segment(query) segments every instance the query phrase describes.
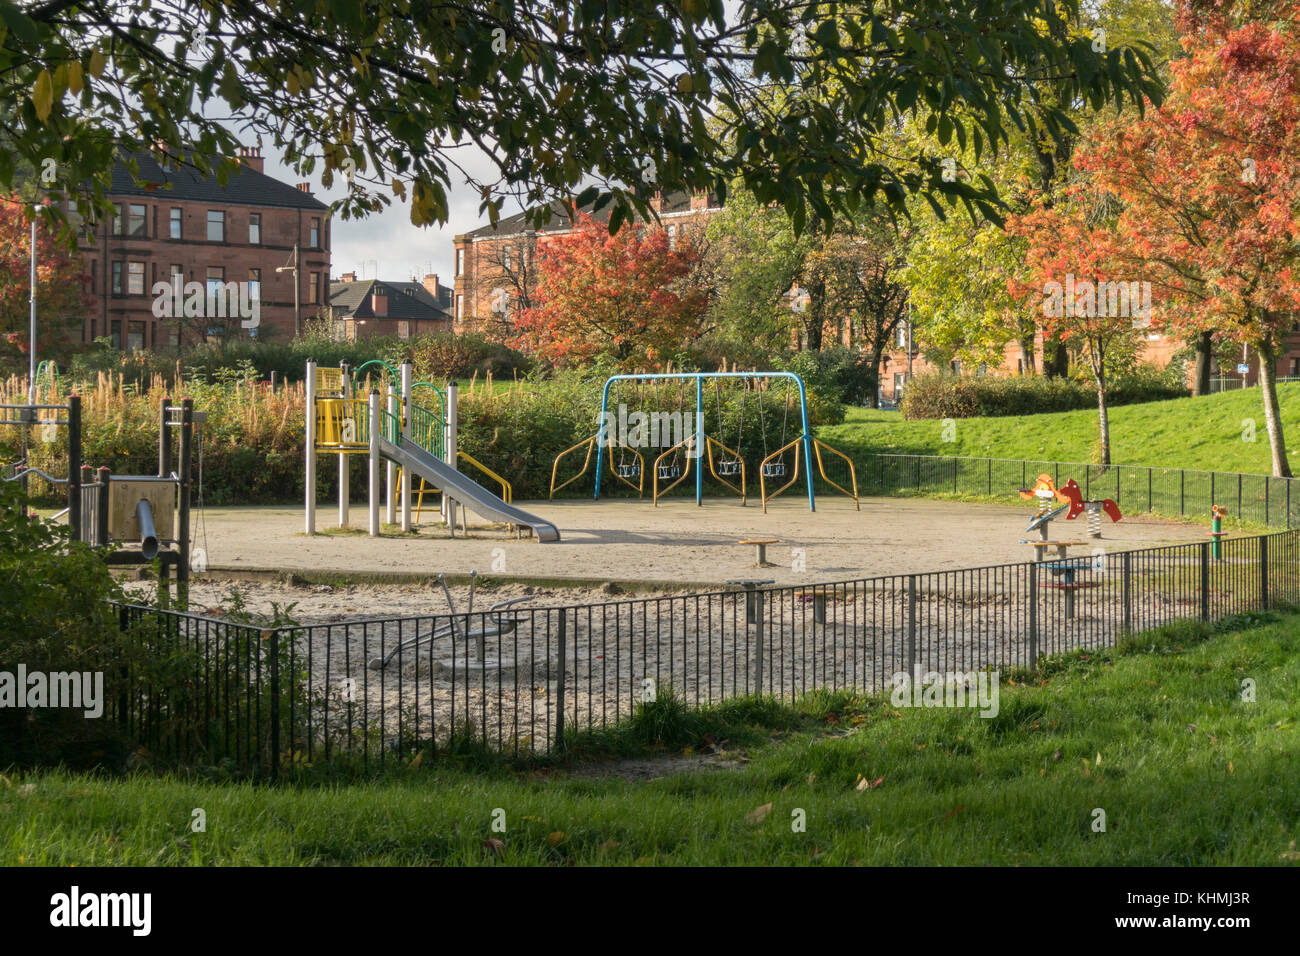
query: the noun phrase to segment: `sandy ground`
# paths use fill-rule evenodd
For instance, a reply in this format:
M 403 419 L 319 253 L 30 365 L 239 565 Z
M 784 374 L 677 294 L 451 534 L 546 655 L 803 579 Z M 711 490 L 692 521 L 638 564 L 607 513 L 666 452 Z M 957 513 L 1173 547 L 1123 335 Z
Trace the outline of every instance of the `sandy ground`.
M 707 500 L 701 508 L 682 500 L 655 506 L 634 500 L 525 502 L 521 506 L 557 524 L 563 541 L 544 545 L 532 539 L 519 540 L 500 527 L 470 525 L 469 537 L 450 538 L 447 529 L 427 517 L 416 536 L 366 537 L 366 510 L 353 507 L 349 522 L 360 533 L 304 535 L 302 509 L 268 507 L 207 510 L 193 545 L 203 549 L 208 568 L 215 571 L 309 571 L 321 575 L 372 572 L 426 576 L 466 574 L 474 569 L 498 579 L 533 580 L 575 579 L 575 585 L 617 581 L 708 589 L 732 579 L 759 578 L 783 584 L 830 581 L 1030 561 L 1034 549 L 1021 544 L 1033 508 L 918 499 L 864 498 L 860 512 L 846 499 L 822 498 L 813 514 L 799 498 L 790 498 L 770 504 L 768 512 L 730 500 Z M 1088 540 L 1084 519 L 1054 521 L 1052 538 L 1086 542 L 1071 552 L 1087 556 L 1094 547 L 1122 550 L 1204 540 L 1205 527 L 1134 516 L 1115 524 L 1104 522 L 1101 541 Z M 736 543 L 751 536 L 779 539 L 766 550 L 772 568 L 755 568 L 755 548 Z M 320 507 L 317 526 L 322 532 L 337 525 L 337 508 Z

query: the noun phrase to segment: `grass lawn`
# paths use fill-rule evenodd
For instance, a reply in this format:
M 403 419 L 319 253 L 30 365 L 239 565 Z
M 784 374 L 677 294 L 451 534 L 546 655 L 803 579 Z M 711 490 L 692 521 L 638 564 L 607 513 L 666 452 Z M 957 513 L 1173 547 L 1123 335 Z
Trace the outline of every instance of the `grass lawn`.
M 1260 389 L 1252 388 L 1219 393 L 1215 395 L 1111 408 L 1111 460 L 1118 464 L 1268 474 L 1272 471 Z M 898 413 L 851 408 L 845 424 L 818 428 L 818 437 L 852 456 L 883 452 L 1089 462 L 1096 461 L 1097 414 L 1095 409 L 1037 415 L 956 420 L 954 441 L 945 442 L 941 420 L 904 421 Z M 1284 432 L 1289 438 L 1289 459 L 1300 462 L 1300 381 L 1278 385 Z M 1244 419 L 1255 422 L 1255 442 L 1243 441 Z
M 888 701 L 819 694 L 792 708 L 746 699 L 703 714 L 657 704 L 618 735 L 578 740 L 579 765 L 509 768 L 476 753 L 367 782 L 316 782 L 276 787 L 138 775 L 121 781 L 57 772 L 0 777 L 0 857 L 11 863 L 54 865 L 159 864 L 799 864 L 1294 864 L 1300 860 L 1300 782 L 1295 702 L 1300 693 L 1300 614 L 1226 622 L 1214 630 L 1188 625 L 1141 637 L 1140 646 L 1047 662 L 1036 675 L 1006 675 L 996 718 L 956 709 L 895 709 Z M 638 752 L 642 772 L 634 778 L 613 754 Z M 206 811 L 206 833 L 189 829 L 194 808 Z M 1242 701 L 1244 678 L 1256 681 L 1257 702 Z M 660 756 L 647 761 L 645 743 L 659 739 Z M 1105 832 L 1094 832 L 1095 810 L 1105 811 Z M 490 827 L 497 810 L 505 832 Z

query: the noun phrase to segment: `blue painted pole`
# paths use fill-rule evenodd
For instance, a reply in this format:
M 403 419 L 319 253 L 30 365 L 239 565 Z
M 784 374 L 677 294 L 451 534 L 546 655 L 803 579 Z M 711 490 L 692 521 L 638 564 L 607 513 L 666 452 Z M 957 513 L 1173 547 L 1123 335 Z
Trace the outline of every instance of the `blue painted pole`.
M 606 438 L 605 427 L 607 420 L 606 411 L 609 392 L 612 383 L 622 376 L 616 376 L 608 379 L 603 389 L 597 439 L 597 457 L 595 483 L 594 499 L 599 499 L 600 493 L 604 446 Z
M 803 445 L 805 457 L 807 490 L 810 510 L 815 512 L 815 505 L 814 482 L 812 467 L 812 443 L 808 418 L 806 393 L 804 383 L 799 376 L 789 372 L 798 384 L 801 402 L 801 413 L 803 433 Z
M 697 506 L 702 506 L 703 466 L 706 440 L 704 424 L 703 407 L 703 374 L 698 374 L 696 379 L 696 488 Z

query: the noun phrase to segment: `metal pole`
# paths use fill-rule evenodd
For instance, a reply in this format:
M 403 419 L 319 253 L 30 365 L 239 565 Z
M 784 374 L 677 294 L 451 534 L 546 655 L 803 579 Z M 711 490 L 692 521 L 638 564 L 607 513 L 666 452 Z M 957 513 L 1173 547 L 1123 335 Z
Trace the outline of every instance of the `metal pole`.
M 81 407 L 81 398 L 76 395 L 70 395 L 68 401 L 68 520 L 72 540 L 81 540 L 82 522 L 82 510 Z
M 170 439 L 171 435 L 168 421 L 169 411 L 171 404 L 170 396 L 164 396 L 160 405 L 158 472 L 159 478 L 169 478 L 173 469 Z
M 566 655 L 566 636 L 567 621 L 565 608 L 560 608 L 559 613 L 558 642 L 558 675 L 556 692 L 557 708 L 555 732 L 555 744 L 557 749 L 563 749 L 564 727 L 565 687 Z
M 37 320 L 37 221 L 33 215 L 30 232 L 30 271 L 29 316 L 29 378 L 28 401 L 33 406 L 36 402 L 36 377 L 38 361 Z
M 387 462 L 385 478 L 386 482 L 386 522 L 391 525 L 396 523 L 396 465 L 391 460 Z M 390 383 L 387 390 L 387 412 L 396 420 L 398 413 L 398 399 L 393 387 Z M 396 443 L 400 444 L 400 440 Z
M 408 358 L 401 364 L 402 425 L 401 432 L 403 439 L 409 439 L 412 432 L 412 378 L 413 368 L 411 362 Z M 401 494 L 401 528 L 403 532 L 410 532 L 412 528 L 411 505 L 411 487 L 413 477 L 408 469 L 404 469 Z
M 455 380 L 447 382 L 447 421 L 446 462 L 453 470 L 457 470 L 458 446 L 458 388 Z M 445 489 L 442 495 L 445 516 L 453 535 L 456 521 L 456 502 L 448 497 Z
M 805 460 L 807 489 L 810 511 L 815 511 L 815 502 L 814 483 L 812 467 L 812 442 L 808 417 L 808 406 L 805 387 L 802 378 L 792 373 L 780 373 L 791 378 L 798 384 L 801 406 L 801 416 L 803 432 L 803 444 Z
M 338 455 L 338 528 L 349 528 L 350 492 L 350 464 L 348 455 L 341 450 Z M 341 363 L 341 381 L 342 393 L 345 400 L 352 398 L 349 370 L 347 363 Z M 341 421 L 345 423 L 351 418 L 355 429 L 359 432 L 359 423 L 356 418 L 356 404 L 344 405 L 345 411 Z
M 305 450 L 305 534 L 315 535 L 316 513 L 316 416 L 315 411 L 316 361 L 309 358 L 306 365 L 305 394 L 305 425 L 306 429 Z
M 594 499 L 600 499 L 602 468 L 604 453 L 604 444 L 610 438 L 606 434 L 606 425 L 607 419 L 606 414 L 609 391 L 612 383 L 618 376 L 608 378 L 603 388 L 597 442 L 597 454 Z
M 696 445 L 695 450 L 696 466 L 696 500 L 697 506 L 702 506 L 703 467 L 705 449 L 705 439 L 703 393 L 703 376 L 696 376 Z
M 369 452 L 368 456 L 369 470 L 369 536 L 376 537 L 380 536 L 380 461 L 379 448 L 380 426 L 380 394 L 378 389 L 372 389 L 369 398 Z
M 190 574 L 190 498 L 193 425 L 193 399 L 185 398 L 181 404 L 181 428 L 179 440 L 178 483 L 178 500 L 179 524 L 178 535 L 177 596 L 183 608 L 188 606 L 188 589 Z

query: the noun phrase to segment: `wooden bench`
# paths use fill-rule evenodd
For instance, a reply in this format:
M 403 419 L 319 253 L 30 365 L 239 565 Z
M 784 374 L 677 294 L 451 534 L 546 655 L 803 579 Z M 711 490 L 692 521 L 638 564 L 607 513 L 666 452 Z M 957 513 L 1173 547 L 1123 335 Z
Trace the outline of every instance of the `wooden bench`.
M 1067 558 L 1067 548 L 1087 544 L 1087 542 L 1077 541 L 1051 541 L 1022 539 L 1020 543 L 1035 546 L 1036 550 L 1036 560 L 1041 561 L 1046 557 L 1043 549 L 1050 547 L 1057 548 L 1057 558 Z
M 742 539 L 737 543 L 743 546 L 752 546 L 756 547 L 756 553 L 757 561 L 754 567 L 770 567 L 775 565 L 768 562 L 766 558 L 766 549 L 767 545 L 780 543 L 779 539 L 769 538 L 752 538 L 748 539 Z

